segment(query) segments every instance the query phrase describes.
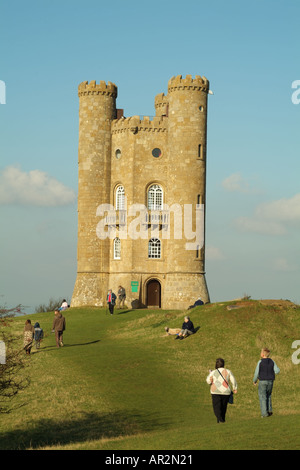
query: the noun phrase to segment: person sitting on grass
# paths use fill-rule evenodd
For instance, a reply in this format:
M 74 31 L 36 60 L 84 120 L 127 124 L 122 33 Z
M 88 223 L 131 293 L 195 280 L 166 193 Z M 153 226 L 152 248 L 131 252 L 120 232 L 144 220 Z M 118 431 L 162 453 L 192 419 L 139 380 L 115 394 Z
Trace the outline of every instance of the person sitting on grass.
M 63 299 L 62 303 L 59 309 L 57 310 L 59 311 L 63 311 L 70 307 L 67 302 L 66 299 Z
M 186 337 L 195 333 L 196 332 L 192 321 L 191 321 L 189 316 L 185 316 L 184 318 L 184 322 L 180 331 L 176 336 L 175 340 L 179 339 L 182 340 Z
M 189 310 L 198 306 L 203 305 L 204 305 L 204 303 L 200 297 L 195 301 L 195 303 L 194 304 L 188 307 L 188 311 Z

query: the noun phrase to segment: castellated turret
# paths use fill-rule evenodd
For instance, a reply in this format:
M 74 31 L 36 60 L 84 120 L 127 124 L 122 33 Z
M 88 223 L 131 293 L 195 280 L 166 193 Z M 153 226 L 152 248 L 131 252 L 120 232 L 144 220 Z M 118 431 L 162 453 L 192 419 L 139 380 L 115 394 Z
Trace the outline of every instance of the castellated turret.
M 162 92 L 155 97 L 155 118 L 137 116 L 117 118 L 116 100 L 118 87 L 111 83 L 82 82 L 79 86 L 79 145 L 78 232 L 78 271 L 71 306 L 91 305 L 105 306 L 107 291 L 110 287 L 117 295 L 119 285 L 126 288 L 126 303 L 129 308 L 145 307 L 171 309 L 185 309 L 200 297 L 205 303 L 210 301 L 205 278 L 205 216 L 207 121 L 207 97 L 210 82 L 204 77 L 187 75 L 184 79 L 181 75 L 169 79 L 167 96 Z

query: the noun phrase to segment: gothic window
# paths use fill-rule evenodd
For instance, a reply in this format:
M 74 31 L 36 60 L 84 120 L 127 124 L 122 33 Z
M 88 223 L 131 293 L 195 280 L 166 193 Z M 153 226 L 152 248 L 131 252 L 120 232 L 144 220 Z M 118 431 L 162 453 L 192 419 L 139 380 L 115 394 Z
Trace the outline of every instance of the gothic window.
M 163 192 L 162 187 L 156 184 L 154 184 L 149 188 L 148 193 L 148 210 L 162 210 L 163 208 Z
M 156 259 L 160 259 L 161 257 L 161 242 L 159 239 L 155 238 L 151 238 L 148 245 L 148 258 Z
M 118 237 L 114 239 L 114 245 L 113 243 L 114 253 L 114 259 L 121 259 L 121 241 Z
M 123 186 L 118 186 L 116 190 L 116 210 L 124 210 L 125 208 L 125 190 Z

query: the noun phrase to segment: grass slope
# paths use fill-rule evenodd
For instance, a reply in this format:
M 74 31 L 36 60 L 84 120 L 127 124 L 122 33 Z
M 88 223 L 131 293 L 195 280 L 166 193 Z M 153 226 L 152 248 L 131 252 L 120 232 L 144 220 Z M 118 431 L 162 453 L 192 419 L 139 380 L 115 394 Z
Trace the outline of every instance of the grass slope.
M 46 335 L 39 352 L 32 350 L 27 370 L 31 378 L 31 386 L 14 400 L 15 405 L 23 405 L 8 415 L 0 415 L 0 449 L 76 449 L 132 450 L 257 449 L 300 449 L 298 434 L 300 423 L 300 367 L 292 363 L 292 342 L 300 338 L 300 309 L 263 306 L 257 301 L 250 301 L 243 308 L 227 311 L 227 303 L 206 305 L 190 311 L 195 327 L 200 327 L 196 334 L 182 341 L 174 341 L 173 337 L 165 335 L 164 326 L 177 327 L 182 325 L 184 312 L 140 310 L 118 311 L 112 316 L 97 308 L 69 309 L 66 313 L 67 329 L 64 335 L 65 348 L 56 349 L 54 335 L 50 333 L 54 314 L 47 313 L 31 315 L 32 322 L 39 321 Z M 213 414 L 209 389 L 205 381 L 209 368 L 214 368 L 215 358 L 222 356 L 227 367 L 233 371 L 239 385 L 234 406 L 229 405 L 226 425 L 218 425 Z M 270 347 L 273 358 L 281 370 L 275 381 L 273 396 L 274 416 L 261 420 L 256 386 L 251 385 L 254 371 L 262 346 Z M 25 317 L 14 319 L 14 329 L 22 333 Z

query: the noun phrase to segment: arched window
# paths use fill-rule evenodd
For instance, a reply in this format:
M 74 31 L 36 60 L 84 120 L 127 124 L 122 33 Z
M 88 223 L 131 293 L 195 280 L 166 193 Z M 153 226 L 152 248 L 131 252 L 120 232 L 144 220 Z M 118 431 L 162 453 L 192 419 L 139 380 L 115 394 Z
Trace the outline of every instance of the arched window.
M 160 259 L 161 257 L 161 242 L 159 239 L 155 238 L 151 238 L 149 241 L 148 248 L 148 258 Z
M 124 210 L 125 208 L 125 190 L 123 186 L 118 186 L 116 190 L 116 210 Z
M 121 259 L 121 241 L 118 237 L 114 239 L 114 246 L 113 244 L 114 252 L 114 259 Z
M 162 210 L 163 208 L 163 190 L 161 186 L 157 184 L 152 184 L 154 185 L 151 185 L 148 191 L 148 210 Z

